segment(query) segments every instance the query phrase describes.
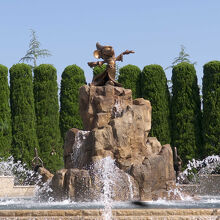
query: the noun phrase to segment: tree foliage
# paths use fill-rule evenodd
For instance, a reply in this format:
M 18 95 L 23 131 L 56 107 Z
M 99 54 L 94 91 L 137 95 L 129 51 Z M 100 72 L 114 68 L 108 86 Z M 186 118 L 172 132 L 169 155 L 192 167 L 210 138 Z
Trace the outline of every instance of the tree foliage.
M 193 64 L 184 62 L 174 66 L 172 73 L 172 80 L 173 84 L 172 91 L 173 94 L 171 104 L 172 126 L 172 146 L 177 147 L 180 156 L 186 165 L 187 161 L 197 157 L 201 154 L 202 149 L 201 130 L 201 105 L 199 92 L 199 88 L 197 82 L 197 78 L 195 69 Z
M 21 58 L 19 62 L 33 62 L 34 66 L 32 67 L 36 67 L 37 65 L 37 59 L 40 57 L 46 57 L 51 56 L 51 53 L 46 49 L 40 49 L 40 43 L 37 38 L 36 33 L 36 31 L 32 30 L 31 31 L 31 39 L 29 44 L 29 48 L 25 56 Z
M 212 61 L 204 65 L 203 88 L 203 136 L 204 140 L 205 152 L 206 155 L 210 155 L 214 154 L 219 155 L 220 153 L 220 61 Z
M 185 62 L 190 64 L 194 64 L 192 65 L 196 64 L 196 62 L 192 63 L 189 58 L 190 56 L 189 54 L 185 52 L 185 46 L 181 45 L 181 51 L 179 52 L 179 56 L 173 59 L 175 60 L 173 61 L 171 66 L 167 67 L 166 69 L 172 68 L 176 65 L 180 63 Z
M 65 135 L 67 131 L 71 128 L 76 127 L 74 128 L 82 129 L 82 121 L 79 112 L 79 88 L 86 83 L 84 72 L 81 68 L 76 65 L 71 65 L 67 67 L 66 67 L 63 73 L 62 74 L 61 84 L 60 99 L 61 108 L 60 109 L 60 123 L 61 135 L 64 140 L 65 136 Z
M 9 103 L 10 97 L 9 93 L 10 94 L 8 83 L 8 68 L 2 65 L 0 65 L 0 99 L 1 97 L 0 106 L 0 157 L 3 158 L 1 157 L 7 158 L 9 155 L 10 157 L 11 143 L 12 136 L 11 131 L 11 113 Z
M 10 100 L 12 123 L 12 136 L 13 134 L 12 143 L 12 153 L 15 159 L 26 163 L 31 167 L 31 161 L 34 156 L 34 148 L 38 148 L 38 143 L 36 133 L 35 115 L 33 90 L 32 73 L 30 66 L 26 64 L 16 64 L 11 67 L 9 71 L 10 73 Z
M 160 65 L 147 65 L 149 66 L 145 66 L 142 72 L 141 84 L 142 92 L 142 97 L 150 101 L 152 106 L 152 127 L 150 132 L 150 136 L 152 136 L 157 137 L 159 141 L 163 144 L 167 144 L 170 143 L 171 139 L 170 134 L 170 97 L 165 73 L 163 69 Z
M 46 64 L 42 64 L 34 69 L 34 90 L 35 106 L 37 129 L 37 133 L 40 149 L 40 156 L 43 161 L 46 168 L 52 171 L 54 171 L 61 167 L 63 159 L 62 158 L 62 146 L 59 127 L 59 112 L 58 97 L 57 74 L 56 69 L 51 65 Z
M 132 91 L 132 96 L 134 99 L 139 97 L 141 96 L 140 85 L 141 70 L 136 66 L 134 65 L 127 65 L 119 69 L 119 71 L 118 82 L 122 84 L 124 88 L 131 89 Z
M 93 76 L 95 76 L 102 73 L 106 70 L 106 64 L 101 65 L 103 66 L 95 66 L 93 69 Z

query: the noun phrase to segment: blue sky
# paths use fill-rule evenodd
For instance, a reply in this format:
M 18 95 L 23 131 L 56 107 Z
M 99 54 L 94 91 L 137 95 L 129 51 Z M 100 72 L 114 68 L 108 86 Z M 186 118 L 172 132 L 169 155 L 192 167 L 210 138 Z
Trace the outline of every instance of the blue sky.
M 69 65 L 75 64 L 79 66 L 84 70 L 87 82 L 92 81 L 92 71 L 87 65 L 87 61 L 96 61 L 93 57 L 93 52 L 97 41 L 104 45 L 111 45 L 115 48 L 116 55 L 127 49 L 135 50 L 135 53 L 124 57 L 124 62 L 118 63 L 120 67 L 129 64 L 137 65 L 141 70 L 145 65 L 154 64 L 158 64 L 165 68 L 171 64 L 175 57 L 177 57 L 180 50 L 180 45 L 186 46 L 186 52 L 190 54 L 190 58 L 192 62 L 197 61 L 196 69 L 200 85 L 203 72 L 203 65 L 212 60 L 220 60 L 220 0 L 156 0 L 152 1 L 144 0 L 114 0 L 108 1 L 92 0 L 61 0 L 0 0 L 0 63 L 10 68 L 14 64 L 18 62 L 20 58 L 24 56 L 28 48 L 30 37 L 30 29 L 34 29 L 37 33 L 42 48 L 50 50 L 53 56 L 44 59 L 40 59 L 38 63 L 47 63 L 52 64 L 56 67 L 58 74 L 58 82 L 60 82 L 62 71 Z M 171 79 L 171 70 L 166 70 L 167 79 Z

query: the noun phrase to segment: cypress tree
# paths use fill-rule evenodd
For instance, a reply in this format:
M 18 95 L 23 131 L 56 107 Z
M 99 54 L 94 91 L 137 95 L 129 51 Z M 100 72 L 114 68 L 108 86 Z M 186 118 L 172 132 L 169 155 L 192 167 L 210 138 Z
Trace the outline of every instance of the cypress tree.
M 93 76 L 95 76 L 102 73 L 106 70 L 106 64 L 101 65 L 103 66 L 95 66 L 93 69 Z
M 16 64 L 11 67 L 9 71 L 10 73 L 10 103 L 11 107 L 12 127 L 12 136 L 13 134 L 12 143 L 12 154 L 16 160 L 20 160 L 31 166 L 31 162 L 34 157 L 34 148 L 38 148 L 38 143 L 36 133 L 35 115 L 34 104 L 33 88 L 32 75 L 31 67 L 26 64 Z
M 172 94 L 173 94 L 171 103 L 172 125 L 172 146 L 177 147 L 178 153 L 182 159 L 184 164 L 186 164 L 188 160 L 195 158 L 200 154 L 202 150 L 201 129 L 201 104 L 198 84 L 197 83 L 197 77 L 194 65 L 184 62 L 173 67 L 172 73 L 172 83 L 173 81 Z
M 10 157 L 11 143 L 12 136 L 11 133 L 11 113 L 9 103 L 10 97 L 10 93 L 8 83 L 8 68 L 2 65 L 0 65 L 0 101 L 1 99 L 0 106 L 0 157 L 7 158 L 9 155 Z
M 203 88 L 202 93 L 203 91 L 203 132 L 204 144 L 205 152 L 206 156 L 214 154 L 219 155 L 220 153 L 220 61 L 212 61 L 204 65 Z
M 150 136 L 154 136 L 158 138 L 159 141 L 163 144 L 167 144 L 171 142 L 170 125 L 170 97 L 165 73 L 163 69 L 160 65 L 149 65 L 145 66 L 142 72 L 141 86 L 142 90 L 142 97 L 150 101 L 152 106 L 152 127 L 150 132 Z
M 56 69 L 52 65 L 42 64 L 34 69 L 34 87 L 35 109 L 36 115 L 37 133 L 40 150 L 40 156 L 44 163 L 45 167 L 53 172 L 58 169 L 61 168 L 63 159 L 62 158 L 62 146 L 59 127 L 59 112 L 58 97 L 57 74 Z
M 140 81 L 141 71 L 137 66 L 133 65 L 127 65 L 119 69 L 119 73 L 118 82 L 122 84 L 124 88 L 133 90 L 132 91 L 132 96 L 134 99 L 139 97 L 141 96 L 140 85 Z
M 65 136 L 65 135 L 67 131 L 71 128 L 76 127 L 74 128 L 82 129 L 82 121 L 79 112 L 79 88 L 86 83 L 84 72 L 81 68 L 76 65 L 71 65 L 67 67 L 66 67 L 62 74 L 61 84 L 60 99 L 60 106 L 61 104 L 60 113 L 60 123 L 61 135 L 64 140 Z

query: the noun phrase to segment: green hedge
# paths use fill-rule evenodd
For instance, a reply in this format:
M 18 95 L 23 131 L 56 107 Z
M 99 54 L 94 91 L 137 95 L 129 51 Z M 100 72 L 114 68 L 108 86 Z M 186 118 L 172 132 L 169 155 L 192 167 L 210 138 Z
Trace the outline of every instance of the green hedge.
M 149 65 L 145 66 L 142 72 L 141 84 L 142 92 L 142 97 L 150 101 L 152 106 L 152 127 L 149 135 L 157 138 L 162 144 L 166 144 L 170 143 L 171 139 L 170 130 L 170 97 L 165 73 L 163 69 L 160 65 Z
M 11 130 L 11 113 L 9 103 L 10 97 L 10 93 L 8 83 L 8 69 L 6 66 L 0 65 L 0 101 L 1 99 L 0 104 L 0 157 L 2 158 L 6 158 L 11 155 L 10 154 L 12 137 Z
M 172 71 L 172 80 L 173 84 L 172 91 L 173 96 L 172 97 L 171 107 L 172 121 L 172 146 L 177 147 L 180 156 L 185 164 L 193 158 L 200 157 L 202 150 L 201 127 L 201 104 L 198 84 L 197 83 L 197 77 L 195 69 L 193 64 L 183 62 L 175 66 Z
M 35 107 L 37 127 L 37 132 L 38 140 L 40 148 L 40 156 L 43 161 L 46 168 L 53 172 L 54 171 L 62 167 L 63 163 L 63 152 L 60 133 L 59 124 L 59 114 L 58 95 L 57 76 L 57 72 L 55 68 L 51 65 L 46 64 L 42 64 L 34 69 L 34 89 Z
M 122 84 L 124 88 L 133 90 L 132 91 L 132 95 L 133 99 L 137 98 L 141 96 L 140 85 L 140 81 L 141 71 L 137 66 L 133 65 L 127 65 L 119 69 L 119 73 L 118 82 Z
M 210 155 L 214 154 L 219 155 L 220 153 L 220 61 L 211 61 L 204 65 L 203 70 L 204 68 L 203 85 L 203 134 L 205 150 L 205 155 Z
M 12 121 L 12 136 L 13 134 L 12 143 L 12 153 L 15 159 L 26 163 L 31 167 L 31 162 L 34 157 L 34 147 L 38 148 L 38 143 L 36 133 L 35 115 L 34 104 L 33 88 L 32 75 L 31 67 L 26 64 L 15 64 L 9 69 L 10 75 L 10 101 Z
M 95 76 L 102 73 L 106 70 L 106 64 L 101 65 L 103 66 L 95 66 L 93 69 L 93 76 Z
M 60 113 L 60 125 L 61 133 L 63 140 L 64 140 L 66 132 L 71 128 L 76 128 L 81 129 L 83 128 L 82 123 L 82 121 L 79 112 L 79 88 L 86 83 L 84 72 L 81 68 L 76 65 L 71 65 L 67 67 L 66 67 L 62 74 L 61 84 L 60 97 L 60 106 L 61 104 Z

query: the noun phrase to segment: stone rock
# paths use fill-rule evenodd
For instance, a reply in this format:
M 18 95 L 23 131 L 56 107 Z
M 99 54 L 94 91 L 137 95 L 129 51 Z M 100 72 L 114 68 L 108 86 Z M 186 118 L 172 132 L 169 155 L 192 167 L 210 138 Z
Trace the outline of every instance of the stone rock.
M 132 104 L 132 95 L 131 90 L 119 87 L 115 87 L 110 85 L 104 86 L 90 86 L 86 85 L 81 87 L 79 92 L 80 94 L 79 98 L 80 108 L 80 114 L 83 120 L 84 130 L 91 130 L 94 128 L 99 128 L 103 127 L 108 124 L 112 116 L 114 116 L 114 111 L 116 111 L 119 104 L 123 108 L 127 107 L 127 106 Z
M 53 191 L 53 197 L 59 200 L 65 199 L 67 194 L 66 195 L 66 191 L 64 185 L 64 178 L 67 171 L 67 169 L 62 169 L 58 171 L 57 171 L 53 177 L 51 183 L 51 188 Z
M 37 171 L 42 177 L 41 181 L 44 183 L 45 183 L 52 179 L 54 175 L 50 173 L 47 169 L 43 167 L 39 167 Z
M 64 188 L 68 197 L 69 198 L 75 201 L 86 201 L 91 199 L 90 194 L 92 187 L 92 185 L 90 175 L 88 170 L 70 169 L 68 169 L 65 176 L 64 183 Z
M 139 187 L 137 183 L 134 178 L 130 175 L 119 169 L 119 178 L 115 179 L 115 183 L 113 189 L 113 200 L 120 201 L 127 201 L 138 200 L 140 199 L 139 192 Z
M 64 169 L 57 172 L 56 173 L 53 178 L 51 187 L 53 191 L 52 196 L 57 199 L 64 199 L 68 198 L 75 201 L 85 201 L 102 200 L 103 194 L 103 181 L 93 172 L 95 171 L 79 169 Z M 139 190 L 137 182 L 135 181 L 133 177 L 121 170 L 117 168 L 117 174 L 118 178 L 112 179 L 112 189 L 111 187 L 112 193 L 112 199 L 118 201 L 128 201 L 132 199 L 136 200 L 140 199 L 139 194 Z
M 131 90 L 109 85 L 103 86 L 90 86 L 86 85 L 81 87 L 79 92 L 80 108 L 80 112 L 85 132 L 77 129 L 70 129 L 66 136 L 64 147 L 64 158 L 66 171 L 64 177 L 60 174 L 54 176 L 58 186 L 62 185 L 67 195 L 74 200 L 80 201 L 84 198 L 95 198 L 100 197 L 98 192 L 102 191 L 103 185 L 100 181 L 90 169 L 91 165 L 109 156 L 114 159 L 119 171 L 119 177 L 115 178 L 114 197 L 115 200 L 129 200 L 128 191 L 133 187 L 134 197 L 144 200 L 153 199 L 160 197 L 164 197 L 175 182 L 175 175 L 173 167 L 173 157 L 170 145 L 166 145 L 162 146 L 156 137 L 148 137 L 151 127 L 151 114 L 152 110 L 150 102 L 141 98 L 133 100 Z M 86 188 L 81 188 L 83 184 Z
M 141 200 L 148 200 L 157 199 L 160 197 L 164 197 L 169 189 L 174 185 L 175 181 L 175 177 L 172 160 L 172 150 L 170 146 L 171 145 L 164 145 L 159 153 L 160 154 L 154 154 L 145 158 L 145 159 L 141 164 L 133 165 L 131 170 L 131 174 L 138 183 L 140 188 L 140 194 Z
M 92 142 L 91 138 L 93 138 L 89 133 L 91 132 L 81 131 L 77 129 L 73 128 L 67 132 L 65 139 L 64 148 L 64 161 L 65 167 L 66 169 L 73 168 L 79 168 L 83 169 L 85 167 L 90 163 L 91 159 L 91 155 L 92 151 L 90 143 Z

